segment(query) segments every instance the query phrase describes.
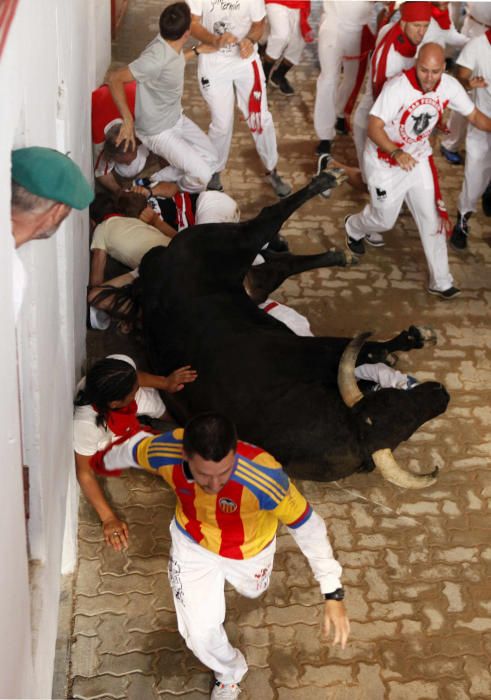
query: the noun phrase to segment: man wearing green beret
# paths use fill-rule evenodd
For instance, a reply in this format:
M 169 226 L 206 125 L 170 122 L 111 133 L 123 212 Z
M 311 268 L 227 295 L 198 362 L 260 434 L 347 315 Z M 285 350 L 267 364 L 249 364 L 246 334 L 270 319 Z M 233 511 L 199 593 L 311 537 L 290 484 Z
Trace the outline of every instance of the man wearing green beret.
M 81 210 L 86 208 L 94 198 L 94 193 L 80 169 L 69 157 L 53 149 L 41 147 L 28 147 L 12 151 L 11 189 L 12 193 L 11 209 L 12 229 L 16 249 L 31 239 L 48 238 L 54 233 L 73 208 Z

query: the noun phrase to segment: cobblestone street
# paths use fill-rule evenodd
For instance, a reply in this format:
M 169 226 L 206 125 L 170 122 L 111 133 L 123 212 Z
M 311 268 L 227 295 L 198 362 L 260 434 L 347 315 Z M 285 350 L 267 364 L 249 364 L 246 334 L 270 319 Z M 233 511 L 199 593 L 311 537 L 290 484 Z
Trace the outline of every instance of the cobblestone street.
M 345 651 L 330 647 L 320 636 L 321 602 L 318 587 L 293 539 L 281 529 L 271 587 L 261 599 L 252 602 L 229 590 L 226 628 L 233 643 L 244 651 L 251 669 L 242 684 L 244 700 L 484 700 L 491 697 L 491 517 L 491 407 L 491 220 L 480 211 L 471 220 L 472 233 L 467 253 L 449 252 L 451 270 L 463 295 L 447 302 L 426 293 L 426 265 L 416 226 L 406 209 L 382 248 L 369 248 L 358 266 L 350 269 L 332 268 L 305 273 L 284 283 L 274 296 L 309 317 L 315 335 L 351 336 L 370 329 L 377 340 L 390 337 L 412 324 L 431 326 L 438 336 L 437 346 L 400 354 L 398 368 L 421 380 L 436 379 L 446 386 L 452 397 L 446 414 L 426 424 L 395 452 L 400 464 L 418 473 L 440 468 L 438 484 L 423 491 L 405 491 L 384 481 L 379 473 L 359 474 L 335 483 L 296 482 L 302 492 L 326 521 L 334 550 L 343 567 L 347 608 L 353 631 Z M 105 480 L 105 488 L 118 514 L 130 524 L 130 545 L 127 553 L 116 553 L 105 546 L 98 517 L 81 498 L 78 559 L 74 591 L 69 697 L 144 700 L 180 698 L 203 700 L 209 696 L 211 675 L 186 648 L 179 635 L 166 571 L 174 497 L 161 480 L 133 471 L 119 478 Z M 296 189 L 307 183 L 315 169 L 313 107 L 317 69 L 315 44 L 307 47 L 302 64 L 288 74 L 297 92 L 290 98 L 268 87 L 268 97 L 277 129 L 281 173 Z M 312 253 L 344 245 L 344 216 L 361 210 L 368 198 L 344 184 L 327 200 L 317 196 L 294 215 L 283 230 L 293 252 Z M 248 130 L 237 114 L 231 157 L 222 178 L 225 191 L 237 199 L 244 219 L 274 201 Z M 158 30 L 157 18 L 165 3 L 160 0 L 131 1 L 113 52 L 115 62 L 126 63 L 133 59 Z M 92 361 L 111 351 L 143 354 L 123 335 L 89 331 L 89 356 Z M 184 111 L 206 130 L 209 114 L 197 87 L 195 61 L 187 66 Z M 443 193 L 453 220 L 464 169 L 445 163 L 435 149 Z M 349 135 L 337 138 L 333 151 L 337 159 L 355 165 L 355 152 Z

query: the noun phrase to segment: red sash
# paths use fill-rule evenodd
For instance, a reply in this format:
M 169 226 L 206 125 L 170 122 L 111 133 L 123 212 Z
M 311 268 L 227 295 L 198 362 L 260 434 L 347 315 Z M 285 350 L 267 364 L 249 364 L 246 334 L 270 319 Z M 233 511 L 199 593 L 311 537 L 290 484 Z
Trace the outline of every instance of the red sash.
M 372 85 L 374 101 L 378 97 L 387 79 L 387 60 L 391 46 L 404 57 L 414 57 L 418 48 L 412 44 L 406 36 L 398 22 L 388 31 L 374 51 L 371 61 L 372 73 Z
M 485 32 L 485 36 L 486 36 L 490 44 L 491 44 L 491 28 Z
M 263 131 L 261 120 L 261 110 L 262 88 L 261 77 L 257 60 L 253 60 L 252 65 L 254 76 L 254 83 L 250 94 L 248 106 L 249 114 L 247 118 L 248 124 L 251 132 L 261 134 Z
M 429 162 L 433 178 L 435 195 L 435 204 L 441 220 L 441 225 L 439 233 L 446 233 L 448 239 L 452 232 L 452 226 L 445 204 L 443 200 L 439 183 L 438 172 L 432 154 L 429 158 Z
M 268 304 L 262 309 L 265 313 L 269 313 L 271 311 L 279 305 L 277 302 L 273 301 Z
M 103 459 L 106 453 L 115 446 L 121 444 L 134 435 L 143 430 L 144 431 L 156 434 L 158 432 L 146 426 L 141 425 L 137 416 L 137 404 L 134 399 L 129 405 L 121 409 L 109 411 L 106 418 L 106 424 L 108 429 L 118 437 L 105 448 L 96 452 L 89 460 L 91 468 L 97 473 L 106 476 L 119 476 L 123 470 L 106 470 Z M 94 410 L 98 412 L 97 406 L 93 406 Z

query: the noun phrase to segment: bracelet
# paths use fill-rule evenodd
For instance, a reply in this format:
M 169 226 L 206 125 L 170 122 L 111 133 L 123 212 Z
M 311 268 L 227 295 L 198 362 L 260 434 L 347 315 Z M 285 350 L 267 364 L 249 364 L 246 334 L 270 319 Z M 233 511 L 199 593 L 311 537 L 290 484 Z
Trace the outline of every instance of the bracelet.
M 399 147 L 395 149 L 389 154 L 390 158 L 394 159 L 395 158 L 395 154 L 399 153 L 403 153 L 403 149 Z
M 198 51 L 198 47 L 197 45 L 193 45 L 191 48 L 192 52 L 197 56 L 199 56 L 200 55 Z

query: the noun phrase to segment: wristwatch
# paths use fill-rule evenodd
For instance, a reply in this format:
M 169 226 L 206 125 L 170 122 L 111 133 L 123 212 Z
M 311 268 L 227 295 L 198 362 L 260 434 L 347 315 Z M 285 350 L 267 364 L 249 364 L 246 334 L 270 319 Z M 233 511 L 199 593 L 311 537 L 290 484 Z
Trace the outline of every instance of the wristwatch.
M 343 588 L 337 588 L 337 589 L 330 593 L 326 593 L 324 594 L 324 598 L 325 600 L 329 600 L 342 601 L 343 600 L 345 596 L 345 592 Z

